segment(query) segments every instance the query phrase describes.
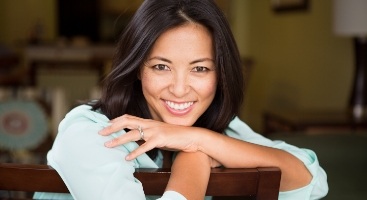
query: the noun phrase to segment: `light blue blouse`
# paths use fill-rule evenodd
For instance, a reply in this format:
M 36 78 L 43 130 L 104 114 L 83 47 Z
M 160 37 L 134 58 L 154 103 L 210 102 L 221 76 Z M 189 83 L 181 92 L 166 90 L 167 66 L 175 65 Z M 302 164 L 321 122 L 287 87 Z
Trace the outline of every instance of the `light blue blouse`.
M 132 161 L 127 161 L 124 159 L 127 154 L 138 147 L 137 143 L 132 142 L 113 148 L 105 148 L 104 143 L 108 141 L 113 137 L 117 137 L 125 132 L 121 131 L 106 137 L 98 134 L 98 131 L 109 125 L 109 119 L 104 115 L 90 110 L 91 106 L 83 105 L 75 108 L 67 114 L 59 126 L 58 134 L 54 142 L 52 149 L 48 152 L 47 159 L 49 165 L 55 168 L 67 186 L 71 194 L 45 193 L 35 193 L 34 199 L 86 199 L 90 200 L 95 199 L 106 199 L 113 200 L 130 199 L 134 200 L 145 199 L 176 200 L 186 199 L 182 195 L 174 191 L 165 192 L 162 197 L 146 197 L 141 183 L 133 175 L 135 168 L 157 168 L 161 166 L 163 156 L 159 154 L 156 160 L 153 160 L 145 154 Z M 256 133 L 252 130 L 243 122 L 239 118 L 235 118 L 224 132 L 228 136 L 249 142 L 284 150 L 294 155 L 301 160 L 312 174 L 313 178 L 309 185 L 295 190 L 279 193 L 279 200 L 298 200 L 319 199 L 325 196 L 328 191 L 327 177 L 325 172 L 320 166 L 316 155 L 313 151 L 306 149 L 302 149 L 288 144 L 282 141 L 272 141 Z

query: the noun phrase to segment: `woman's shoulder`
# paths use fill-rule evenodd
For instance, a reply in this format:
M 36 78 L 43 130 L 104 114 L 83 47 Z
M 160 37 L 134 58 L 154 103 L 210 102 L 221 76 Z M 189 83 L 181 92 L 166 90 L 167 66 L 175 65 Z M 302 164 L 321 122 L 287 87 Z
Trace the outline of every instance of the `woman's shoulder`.
M 235 132 L 250 133 L 254 133 L 254 131 L 242 120 L 237 116 L 235 116 L 229 124 L 225 132 Z
M 60 123 L 59 128 L 59 132 L 64 130 L 65 128 L 69 127 L 74 124 L 77 123 L 81 125 L 81 123 L 86 124 L 98 124 L 102 126 L 107 126 L 109 121 L 109 119 L 104 115 L 97 111 L 92 110 L 92 107 L 89 105 L 78 105 L 80 106 L 75 107 L 66 114 L 64 118 Z
M 79 105 L 73 108 L 66 114 L 65 118 L 75 117 L 79 117 L 88 116 L 95 113 L 101 115 L 103 115 L 102 114 L 96 111 L 92 110 L 92 106 L 87 104 L 81 104 L 83 105 Z
M 262 135 L 256 132 L 248 125 L 242 120 L 239 117 L 235 116 L 226 129 L 224 133 L 228 136 L 234 138 L 249 142 L 262 145 L 269 146 L 275 145 L 275 143 Z

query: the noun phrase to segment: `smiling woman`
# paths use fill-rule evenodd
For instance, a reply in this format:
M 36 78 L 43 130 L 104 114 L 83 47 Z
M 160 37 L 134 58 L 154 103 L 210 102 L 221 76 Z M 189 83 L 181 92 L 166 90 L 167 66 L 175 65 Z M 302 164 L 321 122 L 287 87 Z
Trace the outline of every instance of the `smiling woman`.
M 172 173 L 164 194 L 160 199 L 203 199 L 209 179 L 210 168 L 221 166 L 229 168 L 249 168 L 275 166 L 282 170 L 279 199 L 317 199 L 325 196 L 328 190 L 325 171 L 318 164 L 317 157 L 313 151 L 299 148 L 280 141 L 272 141 L 256 133 L 237 117 L 243 97 L 244 89 L 241 61 L 237 47 L 228 24 L 223 14 L 212 0 L 146 0 L 137 11 L 119 41 L 112 71 L 106 78 L 102 90 L 101 98 L 73 109 L 60 124 L 59 132 L 52 148 L 48 154 L 48 162 L 60 175 L 71 193 L 68 197 L 78 199 L 146 199 L 141 183 L 133 176 L 134 168 L 154 168 L 165 166 L 166 161 L 173 160 Z M 63 198 L 55 194 L 37 193 L 36 198 Z

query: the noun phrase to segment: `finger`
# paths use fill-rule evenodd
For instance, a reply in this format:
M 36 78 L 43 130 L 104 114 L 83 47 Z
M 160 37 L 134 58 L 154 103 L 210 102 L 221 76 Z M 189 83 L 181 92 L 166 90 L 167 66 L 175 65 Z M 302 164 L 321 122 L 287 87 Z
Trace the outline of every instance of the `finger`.
M 126 119 L 143 119 L 132 115 L 125 114 L 121 116 L 114 119 L 110 120 L 111 123 L 121 120 Z
M 120 136 L 104 143 L 105 146 L 110 148 L 125 144 L 129 142 L 136 141 L 140 140 L 140 135 L 139 131 L 134 129 Z
M 148 141 L 146 142 L 133 151 L 124 158 L 128 161 L 132 160 L 136 158 L 142 154 L 147 152 L 153 149 L 156 145 L 151 141 Z
M 98 132 L 98 134 L 105 136 L 109 135 L 115 132 L 114 129 L 116 128 L 112 127 L 112 124 L 110 125 L 106 127 L 105 127 Z M 123 129 L 122 127 L 121 130 Z
M 138 117 L 126 114 L 123 115 L 114 119 L 109 122 L 110 124 L 110 126 L 106 127 L 100 131 L 99 132 L 100 135 L 109 135 L 115 132 L 117 132 L 121 130 L 126 128 L 129 129 L 137 129 L 139 125 L 147 124 L 146 123 L 150 120 L 148 120 Z
M 122 118 L 118 121 L 113 122 L 108 126 L 99 131 L 99 134 L 102 135 L 109 135 L 115 132 L 117 132 L 127 128 L 128 129 L 135 129 L 139 126 L 134 124 L 136 123 L 130 121 L 129 122 L 127 118 Z

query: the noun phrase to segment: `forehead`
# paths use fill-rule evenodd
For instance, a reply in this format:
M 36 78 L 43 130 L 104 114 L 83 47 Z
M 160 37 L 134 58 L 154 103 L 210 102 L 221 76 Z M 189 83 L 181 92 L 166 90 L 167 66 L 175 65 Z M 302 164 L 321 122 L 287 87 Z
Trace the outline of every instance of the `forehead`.
M 154 53 L 158 51 L 166 51 L 171 53 L 174 52 L 188 53 L 188 51 L 193 51 L 198 54 L 199 52 L 204 53 L 206 52 L 212 56 L 213 50 L 213 41 L 211 33 L 209 32 L 207 28 L 199 24 L 195 23 L 186 23 L 186 24 L 176 27 L 170 29 L 166 31 L 161 34 L 153 45 L 151 53 Z

